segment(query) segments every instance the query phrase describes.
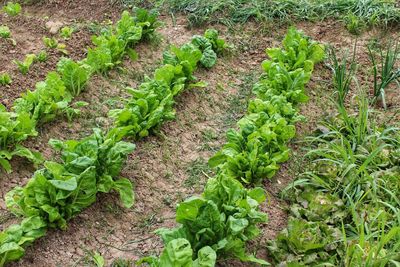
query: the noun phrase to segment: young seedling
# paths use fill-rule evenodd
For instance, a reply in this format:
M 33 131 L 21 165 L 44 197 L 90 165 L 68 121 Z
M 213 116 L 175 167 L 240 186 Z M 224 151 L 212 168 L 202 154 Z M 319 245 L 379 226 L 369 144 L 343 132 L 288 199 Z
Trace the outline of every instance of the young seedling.
M 31 66 L 34 62 L 36 59 L 36 55 L 34 54 L 28 54 L 24 60 L 25 61 L 21 61 L 15 60 L 13 61 L 18 67 L 20 71 L 23 75 L 26 75 L 28 73 Z
M 44 51 L 40 51 L 36 57 L 36 59 L 40 62 L 46 62 L 48 60 L 48 56 L 47 52 L 43 50 Z
M 364 21 L 353 13 L 349 13 L 348 15 L 344 17 L 344 18 L 346 25 L 347 30 L 352 34 L 357 35 L 361 34 L 361 33 L 365 27 L 366 26 Z
M 64 54 L 64 55 L 68 55 L 69 54 L 67 50 L 66 49 L 66 45 L 63 43 L 59 43 L 56 38 L 43 37 L 43 42 L 45 46 L 51 49 L 55 49 Z
M 0 85 L 4 86 L 9 85 L 13 82 L 12 81 L 11 76 L 7 73 L 3 73 L 1 74 L 0 75 Z
M 21 5 L 18 3 L 8 2 L 7 5 L 3 6 L 2 10 L 8 15 L 11 16 L 17 16 L 21 11 Z
M 0 27 L 0 37 L 3 38 L 10 38 L 11 34 L 9 27 L 2 25 Z
M 58 44 L 58 42 L 55 38 L 43 37 L 43 42 L 46 47 L 54 49 L 57 48 Z
M 63 27 L 60 32 L 60 37 L 61 37 L 66 40 L 66 39 L 70 39 L 74 31 L 74 29 L 70 27 L 66 26 L 67 27 Z

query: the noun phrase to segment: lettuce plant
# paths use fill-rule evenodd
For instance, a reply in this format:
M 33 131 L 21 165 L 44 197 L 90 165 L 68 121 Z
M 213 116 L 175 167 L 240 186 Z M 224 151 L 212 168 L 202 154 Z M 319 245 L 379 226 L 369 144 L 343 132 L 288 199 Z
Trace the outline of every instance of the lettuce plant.
M 18 68 L 23 75 L 26 75 L 29 71 L 32 64 L 33 64 L 36 59 L 36 55 L 34 54 L 29 54 L 25 57 L 24 61 L 20 61 L 16 60 L 12 61 L 18 66 Z
M 46 62 L 48 60 L 48 56 L 47 52 L 43 50 L 44 51 L 40 51 L 36 56 L 36 57 L 39 62 Z
M 223 175 L 219 175 L 208 180 L 204 193 L 201 197 L 192 197 L 179 204 L 177 208 L 176 221 L 181 224 L 177 228 L 171 229 L 160 229 L 156 232 L 161 235 L 164 242 L 167 245 L 174 240 L 181 238 L 186 239 L 190 243 L 194 253 L 199 253 L 203 249 L 209 247 L 220 257 L 234 257 L 242 260 L 265 264 L 266 262 L 246 253 L 245 244 L 248 241 L 253 239 L 258 236 L 260 232 L 255 224 L 267 222 L 267 215 L 259 211 L 259 204 L 263 202 L 266 198 L 264 191 L 260 188 L 256 188 L 249 190 L 245 189 L 239 181 Z
M 0 122 L 4 124 L 3 132 L 5 137 L 0 141 L 1 166 L 8 171 L 12 171 L 9 162 L 13 155 L 26 157 L 35 163 L 39 161 L 37 154 L 19 146 L 17 144 L 36 134 L 35 128 L 38 124 L 50 121 L 62 114 L 66 115 L 69 120 L 80 113 L 79 108 L 86 104 L 79 102 L 71 104 L 73 97 L 79 95 L 94 72 L 103 72 L 118 63 L 126 53 L 134 54 L 132 47 L 139 41 L 143 39 L 142 30 L 144 26 L 150 35 L 159 24 L 155 20 L 155 16 L 142 10 L 140 19 L 133 18 L 128 12 L 124 12 L 117 24 L 106 29 L 101 36 L 92 39 L 98 40 L 98 46 L 89 49 L 87 58 L 78 63 L 68 59 L 62 58 L 57 66 L 58 73 L 54 72 L 49 73 L 44 81 L 37 83 L 35 91 L 28 91 L 15 101 L 12 107 L 13 112 L 8 112 L 1 107 L 1 116 L 5 119 Z M 28 55 L 23 62 L 15 61 L 22 73 L 26 74 L 35 60 L 42 62 L 47 60 L 47 53 L 43 51 L 36 55 Z M 43 40 L 46 46 L 56 48 L 65 54 L 65 44 L 59 44 L 55 38 L 44 37 Z M 1 83 L 9 83 L 8 76 L 4 75 Z M 13 130 L 22 127 L 24 131 Z M 146 22 L 146 17 L 152 21 Z M 126 51 L 120 51 L 121 46 Z
M 57 70 L 61 75 L 63 83 L 73 96 L 78 96 L 84 88 L 90 76 L 91 69 L 89 69 L 82 65 L 70 59 L 62 58 L 57 65 Z
M 17 16 L 21 11 L 21 5 L 18 3 L 9 2 L 5 5 L 4 5 L 2 9 L 7 15 L 12 16 Z
M 45 81 L 39 82 L 36 85 L 36 91 L 28 91 L 15 101 L 13 108 L 16 113 L 28 113 L 36 123 L 50 121 L 55 118 L 58 114 L 62 113 L 64 109 L 72 99 L 72 96 L 66 88 L 58 73 L 54 72 L 50 72 L 47 76 Z
M 54 49 L 57 48 L 58 44 L 59 44 L 57 40 L 58 39 L 47 37 L 43 37 L 43 42 L 46 47 Z
M 70 39 L 74 31 L 74 29 L 70 27 L 66 26 L 62 28 L 61 28 L 60 32 L 60 36 L 65 39 Z
M 186 239 L 182 238 L 179 238 L 172 240 L 167 244 L 165 249 L 159 259 L 155 257 L 147 257 L 140 260 L 135 264 L 141 265 L 139 264 L 147 263 L 151 267 L 175 266 L 176 267 L 211 267 L 215 266 L 216 262 L 216 254 L 214 250 L 210 247 L 206 246 L 199 250 L 196 257 L 195 256 L 196 260 L 193 260 L 193 251 L 190 244 Z
M 310 40 L 294 28 L 290 28 L 283 42 L 283 49 L 278 48 L 266 49 L 270 59 L 262 63 L 264 73 L 259 81 L 253 88 L 256 98 L 250 101 L 246 115 L 237 123 L 239 130 L 229 130 L 227 134 L 228 143 L 214 156 L 209 161 L 210 166 L 218 169 L 218 171 L 233 178 L 238 179 L 247 184 L 260 184 L 265 178 L 272 178 L 279 169 L 280 164 L 288 160 L 289 156 L 288 143 L 296 134 L 294 123 L 302 119 L 296 108 L 298 104 L 308 100 L 305 90 L 305 86 L 310 79 L 314 65 L 324 58 L 324 46 Z
M 198 65 L 206 67 L 212 67 L 216 62 L 216 54 L 212 49 L 212 45 L 207 38 L 200 36 L 194 36 L 191 42 L 179 47 L 171 46 L 169 50 L 163 53 L 163 59 L 164 65 L 155 71 L 154 78 L 150 79 L 149 78 L 136 89 L 128 88 L 128 92 L 132 95 L 126 102 L 123 109 L 111 110 L 109 114 L 115 121 L 116 127 L 130 131 L 129 135 L 137 139 L 148 136 L 151 130 L 157 129 L 160 124 L 175 117 L 174 102 L 174 97 L 184 90 L 188 82 L 195 80 L 193 74 Z M 206 49 L 211 49 L 211 53 L 205 54 Z M 202 84 L 195 84 L 191 86 L 202 86 Z
M 25 187 L 16 187 L 6 195 L 6 206 L 15 214 L 27 218 L 18 225 L 11 226 L 0 234 L 0 263 L 18 259 L 23 256 L 25 247 L 44 234 L 47 227 L 55 227 L 66 229 L 68 220 L 95 202 L 98 191 L 106 193 L 112 190 L 119 192 L 121 200 L 125 207 L 131 207 L 134 201 L 132 184 L 127 178 L 119 178 L 119 174 L 127 157 L 135 148 L 133 144 L 117 140 L 114 135 L 104 135 L 99 129 L 95 129 L 93 135 L 79 141 L 71 140 L 63 142 L 58 140 L 50 140 L 50 145 L 61 153 L 62 162 L 48 161 L 44 163 L 44 168 L 36 171 Z
M 0 27 L 0 37 L 3 38 L 10 38 L 11 34 L 9 27 L 2 25 Z
M 11 166 L 9 162 L 14 156 L 19 156 L 27 158 L 36 164 L 42 163 L 43 158 L 39 153 L 30 151 L 30 150 L 18 144 L 19 143 L 26 139 L 30 136 L 36 136 L 37 134 L 34 122 L 27 113 L 23 112 L 19 113 L 19 114 L 8 112 L 4 106 L 0 104 L 0 165 L 6 172 L 11 172 Z M 16 146 L 12 147 L 11 148 L 10 144 L 17 144 Z

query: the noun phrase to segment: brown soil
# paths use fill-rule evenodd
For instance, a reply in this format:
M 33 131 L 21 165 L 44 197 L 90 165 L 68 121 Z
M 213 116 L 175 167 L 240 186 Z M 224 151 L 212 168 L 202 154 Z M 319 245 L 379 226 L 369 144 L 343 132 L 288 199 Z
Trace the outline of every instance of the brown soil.
M 261 72 L 259 65 L 265 58 L 265 48 L 279 45 L 286 29 L 249 24 L 245 28 L 232 31 L 223 27 L 217 27 L 226 39 L 237 46 L 232 54 L 219 59 L 217 66 L 210 70 L 197 70 L 197 78 L 208 83 L 207 88 L 196 88 L 188 90 L 178 97 L 176 105 L 177 119 L 164 124 L 159 133 L 136 143 L 137 149 L 129 158 L 121 176 L 129 178 L 135 185 L 136 202 L 133 208 L 125 209 L 120 206 L 117 196 L 113 194 L 99 195 L 98 202 L 70 221 L 67 231 L 49 230 L 47 235 L 28 248 L 24 259 L 9 266 L 94 266 L 90 256 L 97 251 L 104 257 L 108 265 L 118 257 L 135 260 L 146 255 L 158 255 L 162 249 L 162 242 L 153 232 L 160 227 L 173 227 L 175 223 L 174 217 L 176 204 L 192 194 L 200 194 L 210 171 L 206 166 L 207 159 L 223 144 L 227 128 L 235 127 L 235 123 L 245 112 L 246 103 L 251 87 Z M 174 25 L 170 16 L 160 16 L 165 25 L 159 31 L 163 39 L 159 44 L 141 44 L 136 48 L 140 58 L 136 62 L 125 61 L 121 68 L 112 71 L 108 77 L 94 76 L 86 90 L 78 99 L 90 103 L 83 110 L 81 116 L 69 124 L 64 117 L 39 129 L 39 137 L 29 140 L 26 145 L 40 151 L 49 159 L 56 157 L 47 144 L 49 138 L 74 139 L 87 136 L 93 127 L 107 128 L 111 123 L 107 117 L 107 111 L 120 105 L 119 97 L 126 98 L 124 87 L 129 86 L 134 87 L 142 81 L 145 75 L 151 76 L 155 68 L 161 64 L 162 51 L 170 44 L 183 44 L 195 34 L 202 34 L 202 29 L 186 29 L 186 19 L 178 16 Z M 269 196 L 269 201 L 263 204 L 261 209 L 270 215 L 268 224 L 261 226 L 262 235 L 250 245 L 249 249 L 262 258 L 267 258 L 265 246 L 267 240 L 273 239 L 286 225 L 286 203 L 279 198 L 279 191 L 290 183 L 302 168 L 302 137 L 313 131 L 321 117 L 332 113 L 333 109 L 328 99 L 332 92 L 331 75 L 327 66 L 320 64 L 316 69 L 308 88 L 310 101 L 301 107 L 301 112 L 308 120 L 297 125 L 298 137 L 292 143 L 292 159 L 282 167 L 277 176 L 264 184 Z M 99 21 L 118 18 L 122 8 L 109 3 L 114 1 L 59 1 L 33 4 L 25 8 L 25 13 L 60 21 L 71 21 L 75 18 L 87 26 L 90 20 Z M 21 55 L 42 49 L 41 39 L 47 32 L 43 28 L 46 20 L 23 15 L 13 20 L 0 15 L 1 23 L 8 24 L 17 40 L 16 54 Z M 332 21 L 321 23 L 301 23 L 296 25 L 318 41 L 334 44 L 338 48 L 350 48 L 355 39 L 339 24 Z M 34 75 L 14 79 L 15 86 L 2 88 L 0 101 L 8 105 L 21 92 L 16 89 L 22 86 L 30 88 L 54 67 L 58 55 L 51 55 L 52 59 L 41 69 L 36 70 Z M 0 180 L 0 191 L 2 196 L 16 185 L 24 185 L 35 170 L 20 158 L 12 162 L 14 173 L 4 174 Z M 82 33 L 67 43 L 67 47 L 72 47 L 71 56 L 79 59 L 89 42 L 90 33 L 83 26 Z M 0 200 L 0 230 L 16 220 L 5 209 L 5 202 Z M 14 71 L 10 61 L 10 54 L 5 54 L 9 45 L 0 40 L 1 48 L 1 64 Z M 380 36 L 379 31 L 369 31 L 359 38 L 359 44 L 365 45 L 370 38 Z M 220 263 L 223 266 L 251 266 L 243 263 L 229 261 Z M 367 59 L 365 53 L 360 49 L 356 57 L 363 62 Z

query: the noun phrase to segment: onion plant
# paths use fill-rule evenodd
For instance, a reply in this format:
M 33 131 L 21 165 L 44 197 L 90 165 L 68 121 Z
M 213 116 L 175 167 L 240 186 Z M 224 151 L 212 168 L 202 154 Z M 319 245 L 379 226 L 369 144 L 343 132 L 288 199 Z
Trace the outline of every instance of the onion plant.
M 385 90 L 391 82 L 396 82 L 400 88 L 399 79 L 400 81 L 400 67 L 398 67 L 398 64 L 400 56 L 400 49 L 398 41 L 394 43 L 390 42 L 385 51 L 380 45 L 378 48 L 378 56 L 374 54 L 372 47 L 368 46 L 369 57 L 372 64 L 373 64 L 374 90 L 374 102 L 381 101 L 384 108 L 386 109 Z

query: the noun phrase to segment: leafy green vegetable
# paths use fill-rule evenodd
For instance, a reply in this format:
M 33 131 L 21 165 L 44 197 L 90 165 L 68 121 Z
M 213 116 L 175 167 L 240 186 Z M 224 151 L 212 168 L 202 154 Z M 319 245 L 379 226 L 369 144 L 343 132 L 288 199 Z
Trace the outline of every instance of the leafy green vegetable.
M 84 88 L 90 76 L 90 68 L 89 70 L 83 66 L 77 63 L 70 59 L 62 58 L 57 65 L 57 69 L 61 76 L 65 86 L 70 92 L 74 96 L 78 96 Z
M 2 25 L 0 27 L 0 37 L 3 38 L 9 38 L 11 37 L 11 33 L 9 27 Z
M 33 216 L 25 219 L 18 225 L 12 225 L 4 231 L 0 233 L 0 267 L 7 263 L 13 261 L 17 260 L 22 257 L 25 251 L 24 248 L 32 243 L 37 239 L 45 235 L 46 231 L 46 224 L 41 218 L 37 216 Z
M 46 51 L 41 51 L 37 54 L 36 59 L 40 62 L 46 62 L 48 59 L 48 55 Z
M 62 28 L 61 28 L 60 32 L 60 36 L 65 39 L 70 39 L 74 31 L 74 29 L 70 27 L 66 26 Z
M 103 73 L 103 74 L 109 69 L 115 66 L 112 62 L 112 59 L 110 50 L 104 47 L 97 47 L 93 49 L 91 48 L 88 49 L 87 57 L 84 62 L 94 71 L 96 72 Z
M 40 156 L 36 153 L 30 153 L 26 151 L 26 149 L 21 146 L 17 146 L 13 148 L 8 144 L 17 144 L 21 142 L 30 136 L 36 136 L 35 126 L 34 122 L 27 113 L 19 113 L 19 114 L 8 112 L 4 106 L 0 104 L 0 164 L 7 172 L 11 172 L 11 167 L 9 163 L 13 156 L 17 155 L 19 156 L 28 155 L 30 159 L 37 163 L 40 161 Z
M 294 70 L 298 68 L 304 67 L 307 69 L 311 69 L 307 65 L 309 60 L 314 64 L 322 61 L 325 56 L 324 46 L 318 43 L 311 40 L 307 37 L 301 32 L 297 30 L 293 27 L 290 27 L 283 41 L 284 50 L 277 48 L 267 49 L 267 53 L 273 62 L 280 62 L 284 63 L 288 71 Z
M 213 50 L 217 53 L 221 53 L 226 50 L 226 49 L 230 47 L 226 44 L 225 40 L 219 38 L 218 31 L 217 31 L 214 29 L 209 29 L 205 32 L 204 36 L 212 45 Z
M 132 184 L 125 178 L 117 179 L 128 154 L 134 150 L 135 146 L 129 143 L 118 141 L 112 136 L 104 136 L 99 129 L 95 129 L 94 134 L 80 141 L 71 140 L 63 142 L 58 140 L 50 140 L 50 144 L 57 150 L 61 151 L 62 159 L 61 163 L 46 161 L 43 169 L 36 171 L 32 178 L 24 188 L 16 187 L 6 195 L 6 203 L 8 208 L 17 215 L 21 215 L 27 218 L 37 216 L 49 226 L 63 229 L 67 228 L 67 221 L 94 202 L 98 192 L 109 192 L 113 190 L 119 192 L 123 205 L 130 208 L 133 204 L 133 197 Z
M 211 267 L 215 266 L 216 260 L 216 254 L 214 250 L 210 247 L 204 247 L 199 250 L 195 261 L 192 260 L 193 256 L 193 251 L 190 244 L 187 240 L 182 238 L 178 238 L 173 240 L 168 243 L 165 249 L 159 259 L 152 257 L 148 257 L 140 260 L 135 264 L 139 264 L 148 263 L 152 267 Z
M 43 42 L 46 47 L 54 49 L 57 48 L 59 43 L 58 43 L 57 39 L 48 37 L 43 37 Z
M 334 251 L 341 244 L 335 241 L 340 237 L 341 233 L 339 229 L 330 226 L 322 222 L 309 222 L 304 220 L 291 218 L 288 223 L 288 227 L 279 234 L 275 242 L 272 243 L 268 248 L 272 256 L 280 262 L 280 264 L 285 264 L 289 266 L 310 266 L 311 262 L 315 266 L 319 264 L 326 265 L 328 264 L 335 265 L 337 258 L 334 254 L 332 256 L 329 252 Z
M 95 71 L 102 72 L 117 64 L 125 54 L 136 55 L 131 47 L 143 38 L 142 32 L 144 27 L 150 35 L 159 24 L 154 15 L 141 10 L 139 18 L 130 17 L 129 12 L 124 12 L 121 19 L 117 24 L 106 29 L 101 36 L 93 38 L 98 45 L 88 50 L 88 57 L 80 62 L 75 62 L 69 59 L 61 59 L 57 67 L 58 73 L 52 72 L 47 75 L 46 80 L 37 83 L 35 91 L 28 91 L 15 101 L 12 107 L 13 112 L 7 112 L 4 106 L 0 107 L 1 120 L 0 125 L 1 132 L 0 143 L 0 166 L 8 171 L 11 171 L 10 159 L 14 156 L 25 156 L 36 164 L 41 160 L 35 151 L 30 153 L 26 150 L 17 149 L 16 145 L 29 137 L 37 134 L 35 128 L 38 124 L 53 120 L 61 114 L 65 114 L 69 120 L 80 114 L 79 108 L 87 104 L 83 102 L 71 103 L 73 97 L 78 95 L 84 88 L 88 80 Z M 32 54 L 27 56 L 24 62 L 14 61 L 25 75 L 35 60 L 42 62 L 46 61 L 48 57 L 46 51 L 42 51 L 36 56 Z M 55 48 L 67 55 L 65 45 L 60 43 L 54 38 L 45 37 L 43 40 L 47 47 Z M 1 74 L 1 84 L 8 84 L 12 81 L 9 76 Z M 116 183 L 115 188 L 125 194 L 120 188 L 120 184 Z M 113 132 L 128 133 L 123 130 L 116 130 Z M 120 47 L 126 49 L 121 52 Z M 124 137 L 120 133 L 120 138 Z M 147 17 L 149 21 L 145 22 Z
M 46 161 L 43 169 L 36 171 L 32 178 L 25 187 L 16 187 L 6 195 L 6 203 L 8 208 L 16 214 L 25 217 L 21 224 L 11 226 L 0 234 L 0 265 L 10 261 L 17 260 L 24 255 L 24 247 L 45 234 L 47 227 L 58 227 L 64 230 L 67 226 L 67 221 L 94 202 L 98 192 L 108 192 L 112 190 L 119 191 L 123 205 L 130 208 L 133 204 L 133 197 L 132 184 L 126 178 L 116 179 L 128 154 L 134 150 L 135 146 L 129 143 L 118 141 L 112 136 L 104 136 L 99 129 L 95 129 L 94 134 L 80 141 L 71 140 L 63 142 L 58 140 L 50 140 L 50 144 L 57 150 L 61 151 L 62 157 L 62 163 Z
M 257 263 L 266 264 L 266 262 L 246 254 L 245 247 L 245 242 L 254 239 L 260 233 L 255 224 L 265 222 L 267 219 L 266 214 L 258 211 L 259 205 L 266 198 L 264 192 L 261 188 L 257 188 L 250 190 L 246 190 L 241 183 L 234 179 L 223 175 L 219 175 L 214 178 L 209 179 L 202 197 L 191 197 L 178 205 L 176 219 L 181 224 L 178 228 L 172 229 L 161 229 L 157 231 L 162 237 L 165 244 L 168 244 L 178 238 L 183 238 L 189 241 L 195 253 L 200 252 L 203 248 L 208 246 L 215 250 L 218 256 L 225 257 L 235 257 L 245 261 L 252 261 Z
M 23 75 L 26 75 L 28 73 L 31 66 L 34 62 L 36 59 L 36 55 L 34 54 L 28 54 L 23 61 L 14 60 L 13 63 L 17 65 L 20 71 Z
M 82 62 L 88 65 L 96 72 L 103 73 L 114 66 L 119 64 L 129 49 L 143 38 L 143 29 L 145 26 L 147 31 L 154 31 L 157 24 L 145 21 L 141 22 L 136 22 L 137 18 L 132 17 L 126 10 L 122 15 L 115 28 L 111 27 L 103 30 L 101 35 L 92 38 L 95 48 L 89 48 L 87 59 Z M 152 20 L 156 18 L 155 17 L 151 17 Z
M 256 98 L 250 101 L 247 114 L 237 123 L 239 131 L 229 130 L 227 134 L 228 143 L 213 157 L 209 161 L 210 166 L 218 169 L 218 171 L 233 178 L 238 179 L 247 184 L 260 184 L 264 179 L 273 177 L 279 169 L 279 165 L 289 159 L 289 150 L 286 144 L 295 136 L 295 128 L 294 123 L 302 119 L 298 114 L 296 107 L 297 104 L 307 101 L 308 98 L 305 93 L 305 86 L 309 81 L 314 64 L 324 59 L 324 50 L 323 46 L 312 41 L 293 28 L 290 28 L 283 42 L 284 49 L 276 48 L 268 49 L 267 53 L 271 59 L 263 62 L 264 73 L 260 80 L 253 88 Z M 208 33 L 211 40 L 218 40 L 212 31 Z
M 164 121 L 171 120 L 175 117 L 174 102 L 174 97 L 184 90 L 189 81 L 195 80 L 193 74 L 199 63 L 206 67 L 210 67 L 214 65 L 216 61 L 216 55 L 212 48 L 212 46 L 206 38 L 199 36 L 194 36 L 192 42 L 179 47 L 172 46 L 163 55 L 165 65 L 155 71 L 153 79 L 148 78 L 136 89 L 127 88 L 132 97 L 127 100 L 123 109 L 110 110 L 109 116 L 113 118 L 118 129 L 129 132 L 127 133 L 136 139 L 142 138 L 148 136 L 150 132 L 158 127 Z M 208 48 L 212 51 L 208 54 L 205 52 Z
M 45 81 L 39 82 L 36 85 L 36 91 L 28 91 L 15 101 L 13 108 L 17 113 L 23 112 L 28 113 L 35 122 L 45 122 L 53 120 L 58 114 L 65 112 L 65 110 L 72 98 L 71 94 L 66 89 L 64 84 L 59 75 L 55 72 L 50 72 L 47 76 Z
M 149 11 L 145 9 L 139 8 L 138 7 L 135 11 L 135 15 L 134 19 L 135 23 L 141 27 L 142 27 L 142 35 L 144 39 L 148 39 L 149 38 L 154 34 L 156 29 L 162 25 L 162 23 L 161 22 L 157 20 L 157 15 L 155 12 Z
M 21 5 L 18 3 L 9 2 L 5 5 L 4 5 L 2 9 L 7 15 L 12 16 L 17 16 L 21 11 Z

